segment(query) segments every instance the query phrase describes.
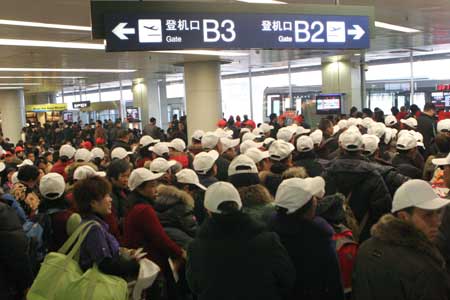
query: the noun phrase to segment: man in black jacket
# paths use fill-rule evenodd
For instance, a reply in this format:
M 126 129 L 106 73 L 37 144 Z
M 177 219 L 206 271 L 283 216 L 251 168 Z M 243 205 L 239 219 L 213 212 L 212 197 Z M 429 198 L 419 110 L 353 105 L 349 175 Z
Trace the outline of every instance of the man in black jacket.
M 449 200 L 439 198 L 427 182 L 420 180 L 410 180 L 398 189 L 394 197 L 392 214 L 384 215 L 372 229 L 372 238 L 363 243 L 359 249 L 353 276 L 353 299 L 392 300 L 449 299 L 450 291 L 450 281 L 446 272 L 444 260 L 438 250 L 433 244 L 438 234 L 438 230 L 441 223 L 442 208 L 450 203 Z
M 417 166 L 415 160 L 416 155 L 418 155 L 417 150 L 417 141 L 415 137 L 409 133 L 405 133 L 401 136 L 400 136 L 397 142 L 397 149 L 398 153 L 394 158 L 392 162 L 393 166 L 397 168 L 400 173 L 413 179 L 422 179 L 422 169 Z
M 207 189 L 204 204 L 210 215 L 200 228 L 196 238 L 189 246 L 186 270 L 186 276 L 190 289 L 197 295 L 199 300 L 230 300 L 247 300 L 251 299 L 266 300 L 278 300 L 285 299 L 292 287 L 295 280 L 295 270 L 286 251 L 280 242 L 278 235 L 272 232 L 267 232 L 261 224 L 257 223 L 249 216 L 241 212 L 242 204 L 238 191 L 229 183 L 223 182 L 217 182 Z
M 206 133 L 202 138 L 202 146 L 205 151 L 216 150 L 221 155 L 223 148 L 220 138 L 216 134 L 212 133 Z M 217 167 L 217 179 L 220 181 L 228 181 L 228 169 L 230 162 L 226 159 L 223 156 L 219 155 L 215 163 Z
M 296 143 L 297 149 L 296 147 L 298 153 L 294 162 L 295 166 L 304 167 L 310 177 L 321 176 L 324 170 L 321 164 L 317 161 L 318 157 L 314 151 L 314 144 L 312 138 L 308 136 L 302 136 L 298 138 Z
M 131 151 L 131 146 L 129 145 L 130 135 L 127 129 L 121 129 L 119 130 L 118 130 L 116 139 L 111 149 L 111 151 L 118 147 L 122 147 L 123 148 L 127 151 Z
M 423 135 L 423 142 L 425 146 L 425 153 L 424 158 L 426 159 L 430 153 L 431 146 L 433 142 L 436 135 L 436 128 L 437 122 L 435 117 L 436 111 L 435 105 L 430 102 L 425 104 L 423 112 L 422 111 L 417 119 L 418 126 L 417 127 L 417 131 Z
M 318 199 L 324 196 L 325 182 L 321 176 L 307 179 L 292 178 L 284 180 L 279 187 L 275 199 L 275 204 L 279 209 L 270 227 L 280 236 L 281 242 L 286 248 L 294 264 L 297 274 L 295 286 L 288 299 L 329 300 L 339 300 L 344 299 L 344 294 L 337 255 L 333 239 L 333 230 L 324 219 L 314 216 Z
M 381 216 L 389 212 L 391 208 L 392 199 L 385 182 L 375 166 L 361 158 L 362 144 L 362 137 L 359 132 L 346 130 L 348 131 L 342 133 L 339 139 L 342 155 L 335 160 L 331 162 L 325 171 L 326 191 L 327 195 L 331 195 L 339 192 L 349 198 L 349 204 L 356 219 L 359 223 L 360 229 L 359 241 L 363 241 L 370 237 L 370 227 L 377 222 Z

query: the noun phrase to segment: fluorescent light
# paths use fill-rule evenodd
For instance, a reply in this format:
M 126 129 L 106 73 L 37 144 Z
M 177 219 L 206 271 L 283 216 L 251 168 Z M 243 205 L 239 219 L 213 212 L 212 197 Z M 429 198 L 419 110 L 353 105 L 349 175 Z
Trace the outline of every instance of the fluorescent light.
M 417 33 L 422 31 L 412 28 L 405 27 L 391 24 L 377 21 L 375 21 L 375 27 L 382 28 L 390 30 L 402 32 L 407 33 Z
M 45 41 L 41 40 L 31 40 L 9 39 L 0 39 L 0 45 L 7 46 L 17 46 L 40 47 L 64 48 L 79 49 L 101 50 L 105 50 L 105 45 L 103 44 L 88 43 L 66 42 Z
M 23 87 L 0 87 L 0 90 L 19 90 L 23 89 Z
M 286 4 L 288 3 L 280 1 L 272 0 L 236 0 L 240 2 L 241 2 L 257 4 Z
M 0 76 L 0 79 L 82 79 L 86 77 L 72 76 Z
M 0 25 L 22 26 L 25 27 L 37 27 L 42 28 L 61 29 L 71 30 L 84 31 L 91 31 L 92 29 L 91 27 L 87 26 L 76 26 L 72 25 L 54 24 L 47 23 L 33 22 L 11 20 L 8 20 L 0 19 Z
M 39 83 L 0 83 L 0 86 L 38 86 L 42 84 Z
M 137 71 L 138 70 L 128 69 L 73 69 L 51 68 L 0 68 L 0 72 L 57 72 L 78 73 L 129 73 Z
M 201 55 L 220 56 L 236 57 L 241 56 L 246 56 L 250 55 L 248 53 L 238 52 L 225 51 L 207 50 L 167 50 L 163 51 L 149 51 L 152 52 L 160 53 L 175 54 L 196 55 Z

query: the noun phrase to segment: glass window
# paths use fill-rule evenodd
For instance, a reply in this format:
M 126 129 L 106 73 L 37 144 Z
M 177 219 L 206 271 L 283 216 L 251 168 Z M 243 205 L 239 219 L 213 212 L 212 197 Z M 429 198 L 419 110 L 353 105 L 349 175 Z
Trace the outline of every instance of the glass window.
M 414 93 L 414 97 L 412 103 L 410 104 L 415 104 L 422 110 L 424 108 L 425 104 L 425 93 Z
M 370 94 L 369 98 L 370 108 L 372 111 L 377 107 L 381 109 L 386 114 L 390 114 L 390 111 L 394 103 L 395 95 L 394 93 L 376 93 L 374 94 Z
M 225 118 L 227 118 L 231 115 L 235 117 L 238 115 L 242 117 L 245 113 L 250 117 L 250 98 L 249 81 L 248 77 L 241 77 L 243 78 L 222 79 L 221 83 L 222 99 L 222 107 Z
M 167 84 L 166 86 L 166 90 L 167 98 L 184 98 L 185 94 L 184 85 L 184 83 L 176 83 L 174 84 Z

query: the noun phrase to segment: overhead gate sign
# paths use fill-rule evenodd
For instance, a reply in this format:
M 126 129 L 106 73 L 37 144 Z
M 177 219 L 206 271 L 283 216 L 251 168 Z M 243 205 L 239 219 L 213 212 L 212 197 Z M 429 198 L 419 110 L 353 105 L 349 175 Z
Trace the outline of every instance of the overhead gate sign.
M 110 14 L 104 15 L 104 25 L 107 43 L 106 50 L 111 51 L 179 50 L 188 49 L 319 49 L 366 49 L 370 47 L 370 25 L 368 16 L 351 16 L 280 14 L 260 14 L 240 13 L 216 14 L 164 13 L 150 14 Z

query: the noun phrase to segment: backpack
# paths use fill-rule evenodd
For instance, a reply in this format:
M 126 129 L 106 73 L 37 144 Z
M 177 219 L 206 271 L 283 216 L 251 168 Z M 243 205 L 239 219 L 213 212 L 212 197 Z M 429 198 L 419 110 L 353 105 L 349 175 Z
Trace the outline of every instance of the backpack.
M 343 207 L 345 214 L 345 224 L 352 233 L 353 237 L 356 242 L 358 242 L 362 230 L 367 224 L 369 216 L 369 210 L 365 213 L 361 222 L 358 222 L 350 206 L 350 199 L 352 195 L 351 191 L 347 196 L 344 201 Z
M 333 238 L 336 244 L 336 250 L 338 257 L 344 290 L 346 294 L 352 292 L 352 273 L 358 250 L 358 243 L 354 240 L 353 236 L 352 231 L 343 225 L 341 225 L 336 228 L 334 233 Z

